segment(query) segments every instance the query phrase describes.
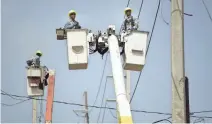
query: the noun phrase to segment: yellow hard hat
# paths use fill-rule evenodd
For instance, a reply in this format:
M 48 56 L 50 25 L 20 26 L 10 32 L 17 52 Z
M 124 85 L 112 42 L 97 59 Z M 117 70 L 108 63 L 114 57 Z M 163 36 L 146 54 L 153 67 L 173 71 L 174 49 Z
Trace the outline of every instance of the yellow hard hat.
M 131 11 L 132 13 L 132 9 L 128 7 L 126 8 L 125 8 L 124 12 L 126 15 L 126 11 Z
M 70 17 L 70 13 L 71 14 L 75 13 L 76 15 L 76 11 L 74 10 L 70 10 L 68 14 Z
M 39 50 L 37 50 L 36 53 L 37 56 L 42 56 L 42 52 Z

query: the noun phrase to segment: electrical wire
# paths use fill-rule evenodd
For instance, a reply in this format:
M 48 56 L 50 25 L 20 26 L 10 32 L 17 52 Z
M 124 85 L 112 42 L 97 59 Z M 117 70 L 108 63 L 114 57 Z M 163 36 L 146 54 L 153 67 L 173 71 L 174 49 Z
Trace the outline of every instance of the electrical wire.
M 192 116 L 194 115 L 190 116 L 190 117 L 197 118 L 205 118 L 212 119 L 212 117 L 208 116 Z
M 210 13 L 204 1 L 205 0 L 202 0 L 202 2 L 206 10 L 211 22 L 212 22 L 212 18 Z
M 166 25 L 170 25 L 169 24 L 165 19 L 163 15 L 163 8 L 164 0 L 162 2 L 161 13 L 161 17 L 163 21 Z M 192 14 L 184 13 L 183 12 L 184 15 L 189 16 L 194 16 Z M 170 0 L 169 0 L 170 2 L 172 1 Z M 179 6 L 179 5 L 178 4 L 178 6 Z
M 1 105 L 5 106 L 9 106 L 9 107 L 17 105 L 25 102 L 30 100 L 30 98 L 23 100 L 19 102 L 13 104 L 9 104 L 1 103 Z
M 142 0 L 139 11 L 137 19 L 138 18 L 139 19 L 142 8 L 144 0 Z
M 98 124 L 100 117 L 102 108 L 104 100 L 105 100 L 104 97 L 105 99 L 105 95 L 107 84 L 107 77 L 106 79 L 104 89 L 101 103 L 101 106 L 98 117 L 97 122 Z M 105 109 L 105 108 L 104 107 L 104 109 Z
M 201 119 L 201 121 L 205 119 L 205 118 L 212 119 L 212 117 L 206 116 L 194 116 L 191 114 L 198 113 L 202 113 L 206 112 L 206 113 L 211 111 L 200 111 L 198 112 L 194 112 L 190 113 L 190 117 L 197 118 L 194 123 L 198 123 L 196 121 L 200 122 L 197 120 Z M 168 122 L 172 123 L 169 119 L 173 117 L 171 116 L 169 117 L 164 119 L 158 120 L 152 123 L 152 124 L 157 123 L 164 121 L 168 121 Z
M 155 112 L 146 111 L 140 110 L 131 110 L 132 112 L 143 113 L 153 114 L 168 115 L 172 115 L 169 113 Z M 57 103 L 69 105 L 80 106 L 86 106 L 82 104 L 68 102 L 55 100 L 52 102 Z M 21 98 L 25 98 L 39 100 L 48 101 L 45 99 L 35 98 L 33 97 L 23 96 L 10 94 L 11 96 Z M 116 110 L 116 108 L 109 107 L 105 107 L 95 106 L 88 105 L 88 107 L 93 108 L 104 108 L 102 109 L 106 108 L 112 110 Z M 2 93 L 1 94 L 1 95 L 5 95 L 8 96 L 8 94 Z
M 22 101 L 24 99 L 19 99 L 12 96 L 6 92 L 1 89 L 1 93 L 2 92 L 6 94 L 8 94 L 9 97 L 16 100 L 21 100 Z
M 146 57 L 147 55 L 151 41 L 153 32 L 154 32 L 154 30 L 157 18 L 159 9 L 160 8 L 160 4 L 161 0 L 159 0 L 159 1 L 156 13 L 153 25 L 151 33 L 147 47 L 146 53 Z M 130 103 L 132 102 L 132 101 L 137 88 L 138 84 L 140 80 L 140 78 L 142 71 L 140 71 L 140 73 L 135 87 L 133 91 L 132 98 L 131 96 Z M 143 70 L 143 69 L 142 68 L 142 70 Z
M 103 124 L 104 120 L 106 110 L 105 108 L 103 112 L 102 122 Z M 107 102 L 105 102 L 105 106 L 104 106 L 106 109 Z
M 167 117 L 169 118 L 159 120 L 152 123 L 153 124 L 158 123 L 164 121 L 169 121 L 167 122 L 172 123 L 169 119 L 173 117 Z
M 110 108 L 109 111 L 113 118 L 117 119 L 117 118 L 113 113 Z M 107 104 L 107 103 L 106 101 L 106 106 L 109 107 Z
M 127 8 L 128 7 L 131 0 L 128 0 L 127 4 Z
M 41 98 L 43 99 L 39 98 L 36 98 L 32 97 L 24 96 L 9 94 L 10 95 L 3 93 L 0 94 L 3 95 L 11 97 L 9 96 L 11 96 L 19 98 L 28 98 L 24 100 L 27 101 L 31 99 L 46 101 L 48 100 Z M 141 113 L 152 114 L 167 115 L 171 115 L 170 113 L 154 112 L 149 111 L 137 110 L 130 110 L 133 112 Z M 68 102 L 55 100 L 52 102 L 57 103 L 69 105 L 82 106 L 86 106 L 82 104 Z M 106 107 L 94 106 L 88 105 L 88 107 L 97 108 L 103 108 L 103 109 L 105 108 L 111 110 L 118 110 L 115 108 L 110 107 Z M 192 116 L 194 115 L 190 116 L 190 117 L 199 118 L 207 118 L 212 119 L 212 117 L 206 116 Z M 204 112 L 206 113 L 210 111 L 212 110 L 210 110 L 208 111 L 203 111 L 195 112 L 191 112 L 191 114 L 196 113 L 204 113 Z M 12 105 L 8 105 L 7 103 L 7 106 L 14 106 Z M 21 101 L 19 102 L 23 102 L 25 101 Z
M 192 115 L 194 114 L 205 113 L 211 113 L 212 111 L 212 110 L 206 110 L 208 111 L 203 111 L 193 112 L 189 113 Z
M 199 123 L 201 122 L 205 123 L 205 119 L 203 118 L 199 118 L 195 119 L 193 123 Z
M 166 25 L 170 25 L 169 24 L 165 19 L 163 15 L 163 11 L 164 1 L 166 0 L 163 0 L 161 5 L 161 9 L 160 10 L 161 14 L 160 14 L 163 21 Z
M 105 71 L 105 68 L 107 63 L 108 53 L 107 54 L 105 60 L 103 69 L 101 77 L 100 82 L 96 96 L 95 100 L 93 104 L 93 107 L 96 103 L 97 99 L 98 98 L 101 87 L 102 84 Z M 93 109 L 92 107 L 88 112 L 90 114 Z

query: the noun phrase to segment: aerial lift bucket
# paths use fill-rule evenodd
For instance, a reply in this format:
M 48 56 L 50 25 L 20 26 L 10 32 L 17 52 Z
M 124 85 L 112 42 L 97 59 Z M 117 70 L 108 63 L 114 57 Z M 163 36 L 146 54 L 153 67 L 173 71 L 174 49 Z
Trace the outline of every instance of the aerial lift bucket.
M 43 79 L 43 75 L 42 77 L 43 73 L 43 69 L 41 68 L 36 68 L 30 67 L 26 69 L 27 73 L 27 90 L 28 96 L 43 96 L 44 92 L 44 90 L 42 90 L 39 88 L 39 84 Z
M 69 71 L 70 70 L 87 69 L 88 63 L 88 56 L 89 52 L 87 38 L 88 34 L 88 30 L 86 29 L 67 29 L 66 31 L 67 35 L 68 55 Z
M 125 46 L 124 63 L 124 69 L 126 70 L 137 71 L 141 71 L 143 68 L 145 64 L 146 52 L 148 33 L 149 32 L 141 31 L 133 31 L 127 36 L 126 37 L 127 41 L 125 42 Z

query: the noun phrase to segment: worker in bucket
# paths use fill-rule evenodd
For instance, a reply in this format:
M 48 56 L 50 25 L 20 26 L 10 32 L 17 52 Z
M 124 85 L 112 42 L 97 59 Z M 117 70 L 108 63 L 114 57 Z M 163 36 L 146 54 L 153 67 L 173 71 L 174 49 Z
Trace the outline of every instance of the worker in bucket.
M 40 58 L 42 55 L 42 53 L 39 49 L 37 52 L 36 50 L 36 56 L 33 56 L 31 59 L 27 60 L 27 64 L 29 67 L 33 67 L 38 68 L 40 67 Z
M 131 32 L 133 30 L 137 30 L 138 28 L 138 23 L 136 19 L 131 15 L 132 11 L 132 9 L 128 7 L 127 8 L 126 7 L 124 11 L 125 15 L 125 19 L 121 27 L 121 29 L 122 33 L 129 32 Z
M 81 26 L 78 24 L 80 23 L 75 20 L 76 16 L 76 14 L 75 10 L 70 10 L 68 14 L 70 20 L 68 20 L 70 21 L 66 23 L 64 27 L 64 29 L 81 29 Z
M 42 52 L 39 50 L 36 51 L 36 56 L 33 56 L 31 59 L 27 60 L 27 63 L 28 67 L 39 68 L 41 68 L 40 61 L 40 57 L 42 56 Z M 43 81 L 40 81 L 39 85 L 39 89 L 43 90 L 44 89 L 43 84 L 46 86 L 48 85 L 48 82 L 47 82 L 49 75 L 48 68 L 45 66 L 41 67 L 43 68 L 44 78 L 43 76 Z

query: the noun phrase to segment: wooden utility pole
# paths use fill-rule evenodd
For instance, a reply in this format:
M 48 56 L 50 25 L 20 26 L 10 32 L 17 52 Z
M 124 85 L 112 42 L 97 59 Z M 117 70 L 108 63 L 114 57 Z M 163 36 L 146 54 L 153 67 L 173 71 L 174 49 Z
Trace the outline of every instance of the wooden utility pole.
M 88 109 L 88 102 L 87 95 L 87 91 L 84 92 L 85 104 L 85 112 L 86 110 L 85 119 L 86 123 L 89 124 L 89 120 Z
M 172 86 L 172 123 L 187 123 L 186 95 L 185 90 L 185 76 L 184 57 L 184 10 L 183 1 L 185 0 L 171 0 L 171 47 L 171 66 Z
M 37 101 L 35 96 L 33 100 L 32 98 L 33 106 L 32 105 L 33 109 L 33 114 L 32 112 L 33 117 L 32 118 L 33 124 L 36 124 L 37 122 Z
M 45 121 L 46 119 L 45 123 L 48 124 L 52 123 L 52 118 L 53 106 L 54 94 L 55 80 L 55 72 L 54 70 L 50 70 L 49 72 L 48 87 L 47 101 L 46 106 L 46 114 Z

